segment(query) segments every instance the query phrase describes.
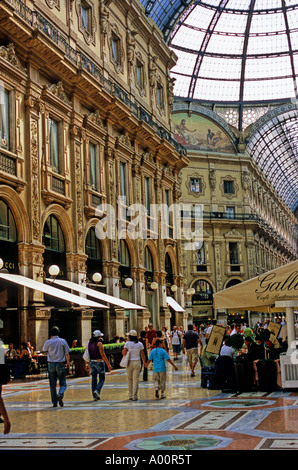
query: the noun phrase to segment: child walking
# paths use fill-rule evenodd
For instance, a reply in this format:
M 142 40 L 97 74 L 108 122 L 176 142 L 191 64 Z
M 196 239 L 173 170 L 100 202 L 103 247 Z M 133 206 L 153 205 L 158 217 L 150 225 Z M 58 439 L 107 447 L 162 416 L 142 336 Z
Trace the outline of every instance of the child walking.
M 168 362 L 173 366 L 175 370 L 179 370 L 176 366 L 171 360 L 169 355 L 166 350 L 162 346 L 163 340 L 158 339 L 155 344 L 156 344 L 156 348 L 152 349 L 147 363 L 147 367 L 153 361 L 153 377 L 155 389 L 155 397 L 159 399 L 159 389 L 161 392 L 161 398 L 165 398 L 166 380 L 166 362 Z

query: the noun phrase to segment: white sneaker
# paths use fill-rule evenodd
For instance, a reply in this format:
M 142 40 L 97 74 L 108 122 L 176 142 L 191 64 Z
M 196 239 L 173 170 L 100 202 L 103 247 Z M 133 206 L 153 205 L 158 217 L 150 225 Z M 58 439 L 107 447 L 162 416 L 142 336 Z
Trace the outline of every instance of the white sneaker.
M 166 398 L 165 394 L 163 391 L 161 394 L 161 399 Z

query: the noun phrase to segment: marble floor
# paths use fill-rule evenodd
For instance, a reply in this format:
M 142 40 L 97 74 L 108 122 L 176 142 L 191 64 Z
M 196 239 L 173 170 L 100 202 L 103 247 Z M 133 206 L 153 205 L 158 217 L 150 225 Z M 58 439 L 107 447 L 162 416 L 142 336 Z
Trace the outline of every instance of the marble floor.
M 99 401 L 94 401 L 91 392 L 91 381 L 90 377 L 76 378 L 70 377 L 67 381 L 68 386 L 64 399 L 64 407 L 53 408 L 50 399 L 48 379 L 28 379 L 24 381 L 12 382 L 3 387 L 2 395 L 12 424 L 10 435 L 4 435 L 0 427 L 0 450 L 99 450 L 110 451 L 119 450 L 159 452 L 163 451 L 224 450 L 298 450 L 298 390 L 292 390 L 269 393 L 262 392 L 235 394 L 223 393 L 219 390 L 208 390 L 200 386 L 200 368 L 198 364 L 195 378 L 191 377 L 189 369 L 182 355 L 177 362 L 178 372 L 168 365 L 166 399 L 156 399 L 152 379 L 152 371 L 149 371 L 148 382 L 143 382 L 140 375 L 139 394 L 138 401 L 129 401 L 125 370 L 116 370 L 106 374 L 106 381 Z

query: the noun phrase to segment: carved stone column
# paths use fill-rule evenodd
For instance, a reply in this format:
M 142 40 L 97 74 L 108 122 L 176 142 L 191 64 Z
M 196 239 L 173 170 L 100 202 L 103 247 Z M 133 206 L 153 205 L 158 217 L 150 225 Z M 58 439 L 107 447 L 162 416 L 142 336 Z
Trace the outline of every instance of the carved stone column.
M 112 338 L 116 336 L 117 335 L 121 337 L 125 337 L 125 327 L 124 329 L 125 324 L 124 319 L 125 321 L 125 314 L 124 310 L 116 309 L 110 309 L 110 325 L 109 337 Z
M 42 350 L 44 343 L 49 337 L 49 320 L 51 316 L 51 307 L 47 308 L 33 309 L 28 313 L 28 338 L 30 338 L 30 342 L 34 345 L 36 350 Z
M 93 310 L 81 310 L 78 314 L 78 337 L 81 338 L 81 345 L 86 346 L 92 334 L 91 327 L 91 320 L 93 316 Z

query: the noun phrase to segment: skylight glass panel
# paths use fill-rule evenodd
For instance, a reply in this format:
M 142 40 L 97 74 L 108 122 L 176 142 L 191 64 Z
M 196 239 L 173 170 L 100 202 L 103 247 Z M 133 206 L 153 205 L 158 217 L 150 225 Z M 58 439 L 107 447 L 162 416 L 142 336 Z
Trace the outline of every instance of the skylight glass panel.
M 284 79 L 280 78 L 278 79 L 266 80 L 250 81 L 246 81 L 244 87 L 244 100 L 249 101 L 260 100 L 258 101 L 267 100 L 271 100 L 284 99 L 288 97 L 293 90 L 293 83 L 292 79 Z
M 175 50 L 175 54 L 177 55 L 178 59 L 176 65 L 172 68 L 172 72 L 181 73 L 188 75 L 192 75 L 195 63 L 197 59 L 197 55 L 195 54 L 190 54 L 190 53 L 178 50 Z
M 217 58 L 205 56 L 203 59 L 202 64 L 200 70 L 200 77 L 210 77 L 214 78 L 214 77 L 226 79 L 240 79 L 241 73 L 241 63 L 242 63 L 241 59 L 237 59 Z
M 250 30 L 250 34 L 261 33 L 272 33 L 286 30 L 283 12 L 278 13 L 269 13 L 265 15 L 254 15 L 252 19 Z
M 238 55 L 242 55 L 244 42 L 244 37 L 240 36 L 225 36 L 221 35 L 213 34 L 208 44 L 207 51 L 209 53 L 219 54 Z
M 246 28 L 247 20 L 247 15 L 244 14 L 240 15 L 241 14 L 236 15 L 231 13 L 222 13 L 217 23 L 216 28 L 215 30 L 218 31 L 227 33 L 232 32 L 235 34 L 244 34 Z
M 291 64 L 289 56 L 282 56 L 280 57 L 265 57 L 249 59 L 249 57 L 246 61 L 245 70 L 245 79 L 270 78 L 281 76 L 287 76 L 291 75 Z
M 204 3 L 210 6 L 213 6 L 218 7 L 220 4 L 222 0 L 203 0 Z
M 290 38 L 292 51 L 297 51 L 298 54 L 298 31 L 294 31 L 290 33 Z M 297 28 L 298 26 L 298 18 L 297 20 Z
M 248 11 L 250 7 L 251 1 L 252 0 L 230 0 L 227 5 L 228 10 L 229 9 L 233 9 L 245 11 Z
M 298 11 L 296 10 L 288 10 L 287 13 L 288 24 L 290 29 L 292 29 L 297 28 L 298 22 Z M 296 2 L 297 4 L 297 1 Z
M 256 0 L 254 9 L 255 11 L 260 10 L 266 10 L 278 8 L 281 8 L 281 0 Z
M 172 72 L 171 77 L 175 79 L 174 90 L 174 95 L 182 97 L 188 97 L 190 83 L 191 81 L 191 77 L 187 76 L 183 76 L 173 73 Z
M 210 100 L 215 101 L 235 101 L 239 99 L 239 92 L 240 86 L 239 82 L 202 79 L 201 78 L 197 80 L 194 96 L 194 99 Z
M 192 12 L 186 17 L 185 22 L 186 24 L 197 27 L 199 26 L 200 28 L 207 29 L 214 15 L 214 11 L 201 6 L 196 6 Z
M 205 34 L 204 32 L 193 29 L 182 25 L 177 32 L 174 37 L 172 41 L 172 46 L 178 45 L 185 48 L 194 50 L 199 51 L 201 47 Z
M 284 52 L 288 52 L 289 48 L 286 34 L 281 35 L 267 36 L 255 36 L 257 37 L 251 36 L 249 37 L 247 53 L 248 55 L 265 54 L 274 54 Z

